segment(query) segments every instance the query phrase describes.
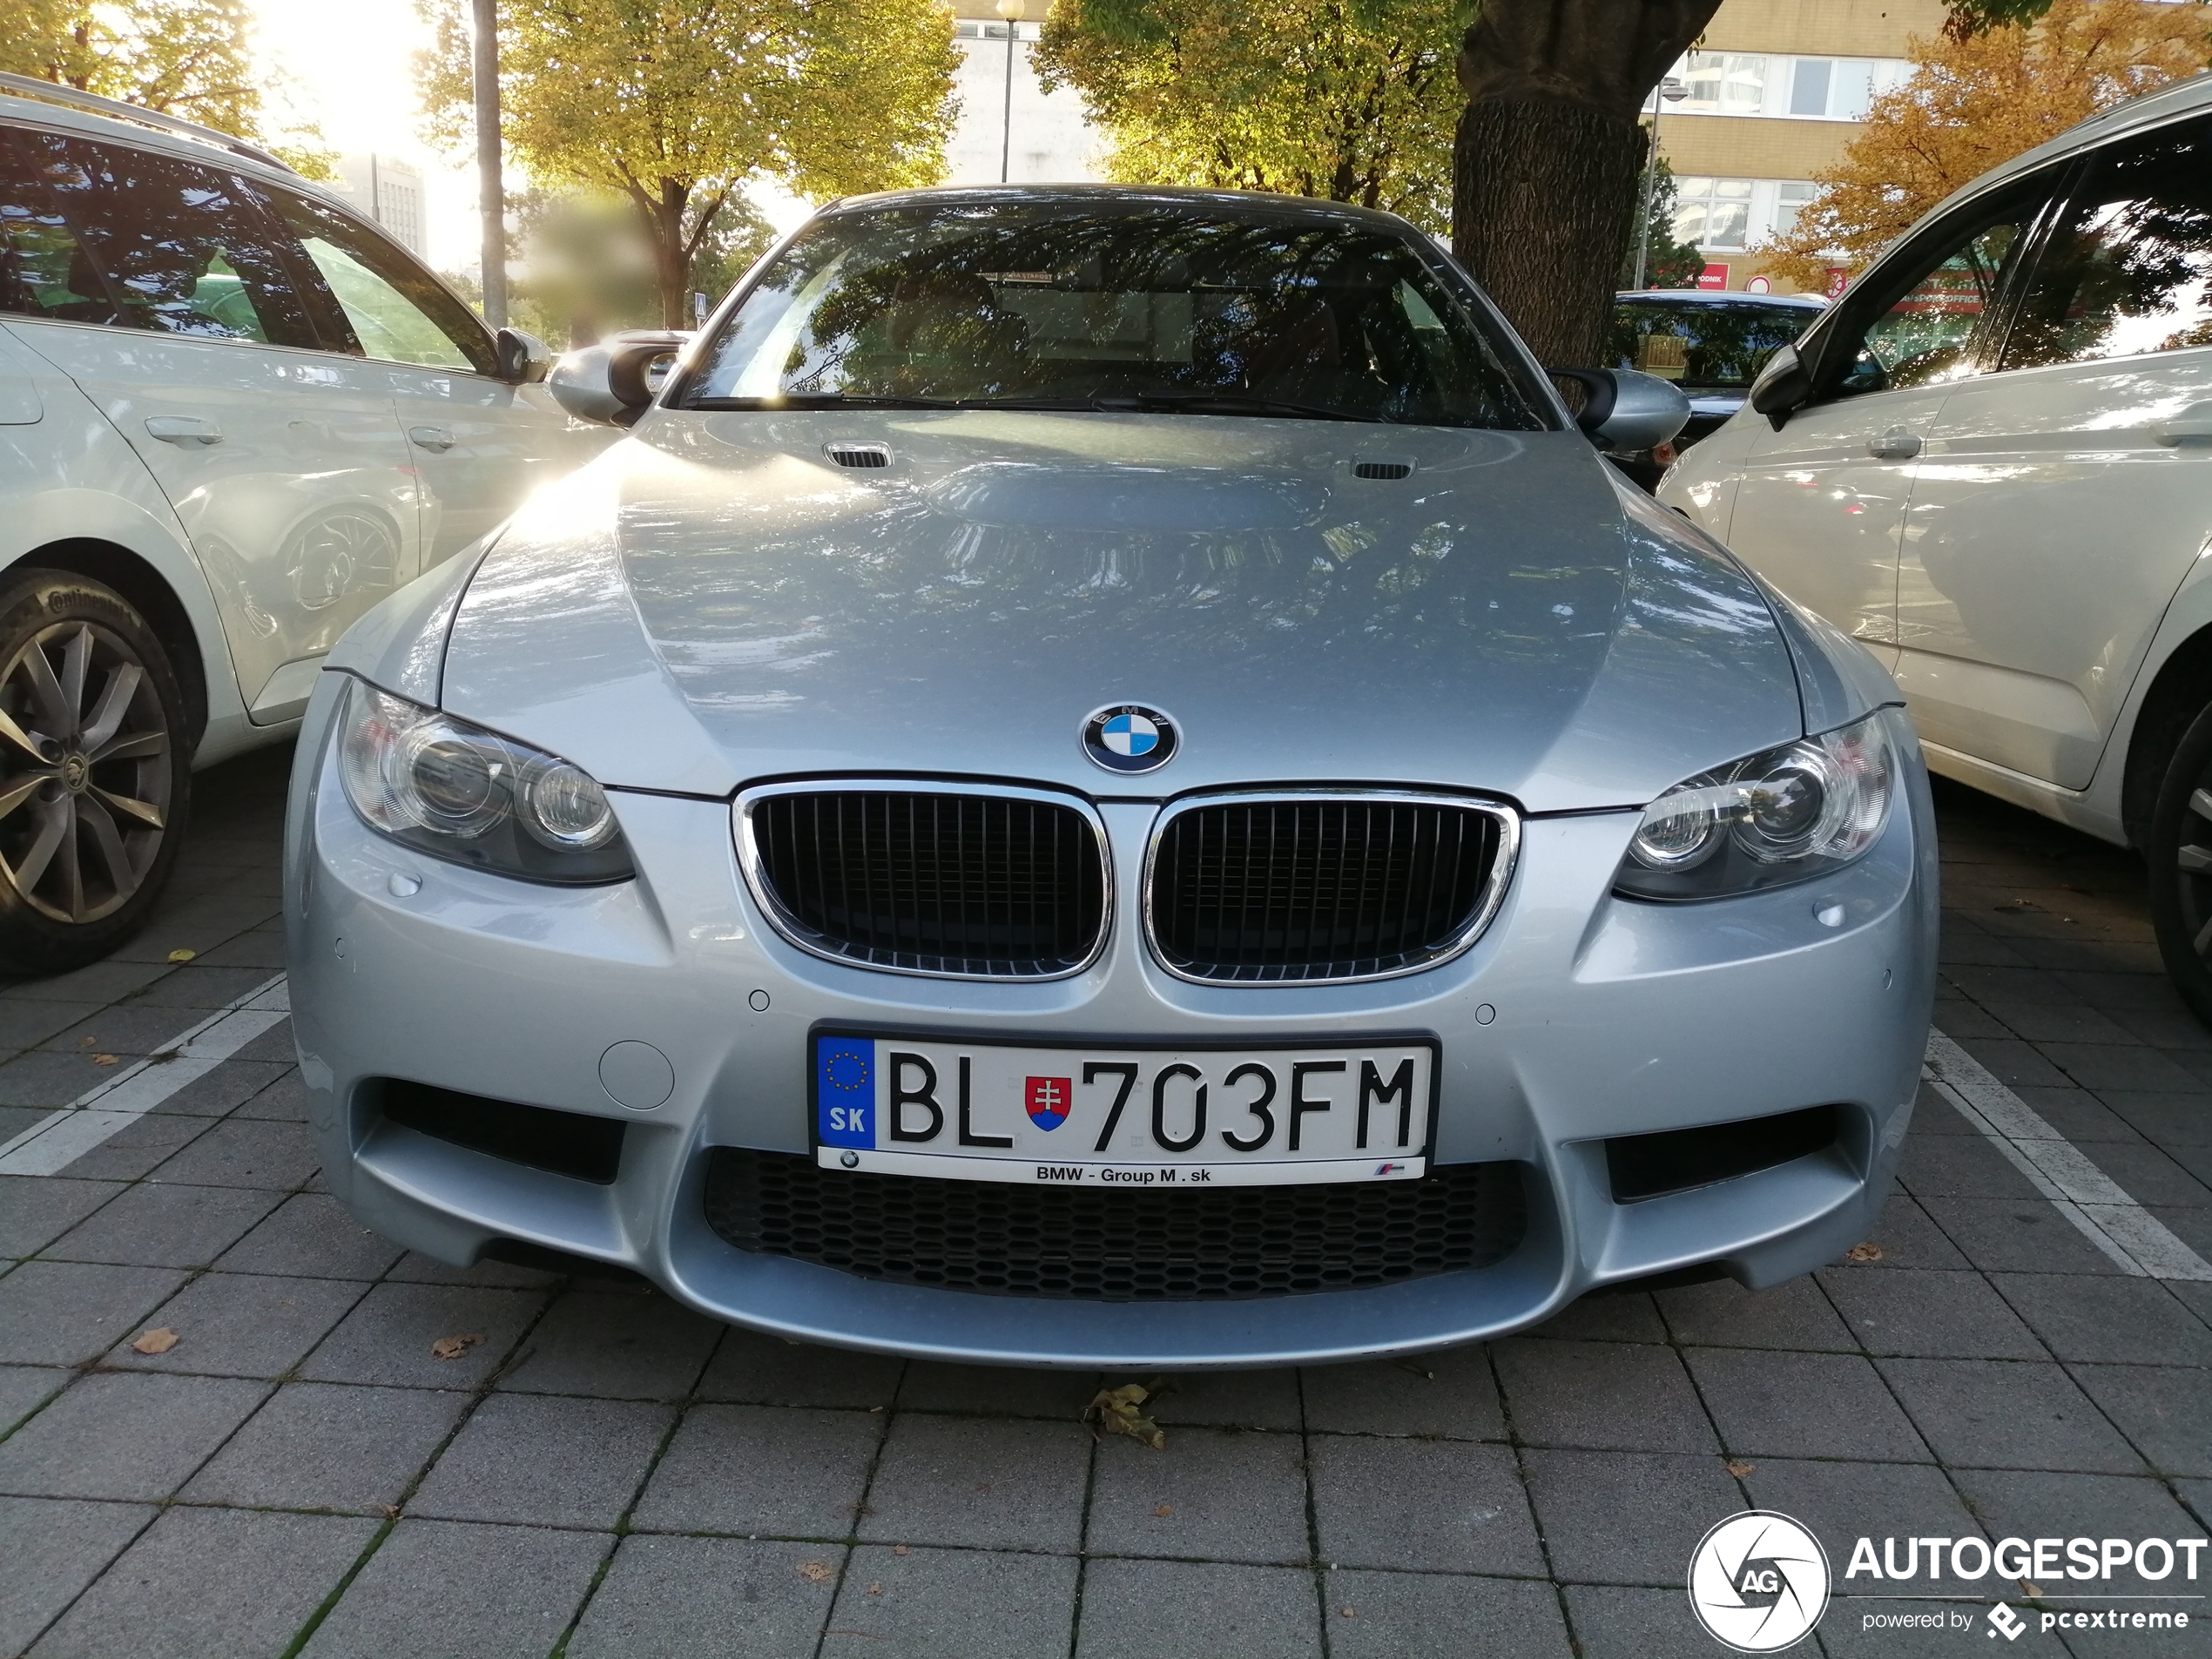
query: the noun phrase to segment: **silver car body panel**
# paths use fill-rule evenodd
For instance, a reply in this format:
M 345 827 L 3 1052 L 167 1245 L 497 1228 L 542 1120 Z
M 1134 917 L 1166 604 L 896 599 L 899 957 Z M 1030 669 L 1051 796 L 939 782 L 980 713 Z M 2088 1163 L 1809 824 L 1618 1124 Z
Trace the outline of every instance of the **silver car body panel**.
M 369 1225 L 452 1263 L 516 1241 L 636 1268 L 696 1309 L 792 1339 L 991 1363 L 1190 1368 L 1345 1359 L 1482 1339 L 1541 1320 L 1592 1286 L 1706 1264 L 1763 1286 L 1834 1259 L 1872 1227 L 1911 1116 L 1932 989 L 1937 872 L 1928 787 L 1893 688 L 1860 648 L 1773 599 L 1710 539 L 1620 482 L 1581 435 L 1104 412 L 694 413 L 656 408 L 628 440 L 537 498 L 475 562 L 386 601 L 335 652 L 307 715 L 287 819 L 287 939 L 308 1110 L 334 1190 Z M 1426 1033 L 1440 1045 L 1434 1162 L 1519 1163 L 1530 1210 L 1524 1242 L 1499 1264 L 1372 1289 L 1238 1301 L 1113 1303 L 989 1296 L 892 1284 L 734 1248 L 709 1229 L 702 1201 L 708 1148 L 810 1152 L 809 1035 L 819 1025 L 995 1041 L 1274 1044 Z M 741 791 L 823 779 L 1002 786 L 1080 800 L 1106 837 L 1112 919 L 1095 961 L 1053 980 L 968 980 L 897 974 L 828 959 L 784 936 L 746 880 L 732 813 Z M 1163 817 L 1195 798 L 1310 791 L 1428 793 L 1495 803 L 1519 820 L 1518 846 L 1486 925 L 1420 972 L 1355 982 L 1191 982 L 1163 968 L 1144 938 L 1145 853 Z M 333 736 L 350 673 L 571 759 L 608 785 L 637 879 L 590 889 L 538 887 L 432 859 L 368 829 L 338 781 Z M 1680 779 L 1879 710 L 1900 765 L 1885 827 L 1858 861 L 1801 885 L 1692 905 L 1622 900 L 1612 881 L 1642 806 Z M 603 1187 L 464 1149 L 384 1119 L 372 1081 L 387 1076 L 625 1123 L 620 1172 Z M 1726 1182 L 1629 1204 L 1611 1198 L 1604 1141 L 1832 1103 L 1842 1133 L 1831 1149 Z M 1082 750 L 1084 716 L 1121 702 L 1170 711 L 1180 745 L 1154 773 L 1107 775 Z M 600 1082 L 601 1057 L 620 1042 L 651 1043 L 669 1060 L 675 1091 L 651 1110 L 627 1110 Z M 883 444 L 891 466 L 848 473 L 825 447 Z M 1395 482 L 1352 477 L 1366 454 L 1413 462 Z
M 1111 792 L 1150 799 L 1202 787 L 1323 781 L 1480 790 L 1540 813 L 1641 805 L 1684 775 L 1799 735 L 1796 675 L 1765 599 L 1732 560 L 1669 515 L 1629 510 L 1588 441 L 1575 432 L 1498 432 L 1125 414 L 946 413 L 656 414 L 627 442 L 536 499 L 482 562 L 453 624 L 442 691 L 448 711 L 569 758 L 606 784 L 722 796 L 762 778 L 836 772 L 999 777 L 1100 792 L 1077 736 L 1089 711 L 1124 700 L 1172 709 L 1183 726 L 1177 760 Z M 895 466 L 849 474 L 821 457 L 829 440 L 887 442 Z M 1387 483 L 1352 479 L 1350 460 L 1370 448 L 1414 459 L 1413 476 Z

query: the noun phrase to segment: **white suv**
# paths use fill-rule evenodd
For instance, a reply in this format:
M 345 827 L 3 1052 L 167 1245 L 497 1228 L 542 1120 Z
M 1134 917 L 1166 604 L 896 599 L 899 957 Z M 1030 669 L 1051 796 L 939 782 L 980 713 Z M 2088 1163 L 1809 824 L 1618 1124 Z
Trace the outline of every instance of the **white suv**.
M 41 84 L 0 75 L 0 968 L 48 973 L 96 958 L 141 923 L 168 874 L 188 811 L 189 769 L 292 734 L 325 654 L 351 623 L 392 590 L 489 533 L 536 482 L 587 459 L 608 435 L 567 418 L 543 388 L 546 348 L 512 330 L 494 334 L 428 270 L 378 228 L 260 152 L 216 132 Z
M 2202 77 L 2103 114 L 1980 179 L 1941 205 L 1882 257 L 1793 348 L 1777 354 L 1734 421 L 1684 455 L 1658 491 L 1784 591 L 1856 636 L 1896 675 L 1933 769 L 2146 854 L 2161 949 L 2179 989 L 2212 1022 L 2212 77 Z

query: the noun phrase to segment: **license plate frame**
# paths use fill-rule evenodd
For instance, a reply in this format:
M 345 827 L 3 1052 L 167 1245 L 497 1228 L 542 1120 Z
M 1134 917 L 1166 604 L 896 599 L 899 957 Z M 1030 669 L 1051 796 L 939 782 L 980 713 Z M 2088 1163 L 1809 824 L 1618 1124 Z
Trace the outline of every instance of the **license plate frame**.
M 1345 1039 L 1180 1041 L 988 1035 L 841 1021 L 814 1025 L 806 1038 L 808 1130 L 813 1159 L 824 1170 L 1128 1191 L 1421 1179 L 1433 1162 L 1441 1082 L 1441 1041 L 1432 1032 L 1363 1033 Z M 1022 1103 L 1030 1127 L 1016 1125 L 997 1086 L 1020 1057 L 1062 1056 L 1059 1076 L 1022 1074 L 1027 1083 L 1071 1084 L 1067 1110 L 1050 1126 Z M 1155 1144 L 1141 1156 L 1133 1141 L 1162 1128 L 1146 1087 L 1175 1065 L 1199 1075 L 1182 1081 L 1183 1123 L 1198 1137 L 1186 1150 Z M 887 1069 L 898 1089 L 920 1084 L 927 1103 L 908 1092 L 902 1106 L 925 1108 L 919 1123 L 935 1121 L 930 1135 L 890 1136 L 880 1085 Z M 924 1078 L 899 1059 L 933 1061 L 963 1049 L 970 1060 L 987 1053 L 1001 1070 L 981 1080 L 981 1118 L 973 1067 Z M 1233 1077 L 1244 1086 L 1220 1116 L 1198 1123 L 1196 1084 L 1226 1085 Z M 1290 1148 L 1285 1116 L 1299 1125 L 1301 1143 L 1317 1116 L 1329 1120 L 1331 1157 Z M 1409 1110 L 1399 1088 L 1414 1096 L 1422 1119 L 1408 1146 L 1398 1146 L 1387 1116 Z M 1105 1108 L 1120 1133 L 1103 1152 L 1094 1136 L 1103 1093 L 1082 1097 L 1083 1089 L 1120 1096 L 1119 1108 Z M 1220 1145 L 1224 1121 L 1254 1136 L 1267 1118 L 1266 1136 L 1251 1150 Z M 1318 1106 L 1306 1084 L 1317 1075 L 1348 1090 Z M 832 1115 L 858 1103 L 869 1111 L 865 1128 L 857 1131 Z M 1377 1145 L 1345 1147 L 1337 1130 L 1349 1119 L 1354 1142 L 1365 1136 Z M 1261 1094 L 1245 1068 L 1258 1067 L 1272 1084 Z M 1377 1066 L 1372 1082 L 1360 1062 L 1393 1062 L 1388 1077 Z M 1399 1066 L 1414 1056 L 1422 1062 L 1401 1086 Z M 1055 1137 L 1081 1121 L 1087 1126 L 1071 1143 Z M 1379 1102 L 1388 1109 L 1379 1124 L 1371 1124 L 1370 1108 Z M 1133 1062 L 1138 1070 L 1123 1084 L 1118 1072 Z M 1013 1145 L 988 1143 L 1009 1131 Z

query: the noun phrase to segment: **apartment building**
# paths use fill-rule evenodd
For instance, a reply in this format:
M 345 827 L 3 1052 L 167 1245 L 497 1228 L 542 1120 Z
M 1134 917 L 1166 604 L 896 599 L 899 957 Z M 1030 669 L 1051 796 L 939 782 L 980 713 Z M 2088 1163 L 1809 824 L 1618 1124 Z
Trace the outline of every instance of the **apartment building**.
M 339 176 L 331 185 L 419 257 L 428 259 L 427 185 L 424 175 L 416 165 L 392 155 L 377 152 L 361 152 L 344 155 L 336 165 Z
M 1725 0 L 1703 39 L 1672 71 L 1684 96 L 1659 103 L 1657 144 L 1676 176 L 1678 195 L 1676 235 L 1702 250 L 1708 260 L 1700 287 L 1791 293 L 1796 286 L 1764 273 L 1754 249 L 1770 236 L 1786 231 L 1814 191 L 1811 174 L 1838 161 L 1875 97 L 1902 84 L 1912 73 L 1908 41 L 1939 33 L 1946 14 L 1942 0 Z

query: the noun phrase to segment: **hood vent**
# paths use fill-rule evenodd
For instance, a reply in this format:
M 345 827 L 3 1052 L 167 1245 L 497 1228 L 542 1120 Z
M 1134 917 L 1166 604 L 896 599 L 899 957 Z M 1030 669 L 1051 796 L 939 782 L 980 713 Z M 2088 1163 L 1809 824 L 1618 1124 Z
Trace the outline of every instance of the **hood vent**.
M 1414 468 L 1409 461 L 1371 459 L 1354 461 L 1352 469 L 1353 476 L 1358 479 L 1378 481 L 1392 481 L 1401 480 L 1410 475 Z
M 891 454 L 887 446 L 880 443 L 833 442 L 824 446 L 829 460 L 840 467 L 857 469 L 886 469 L 891 464 Z

